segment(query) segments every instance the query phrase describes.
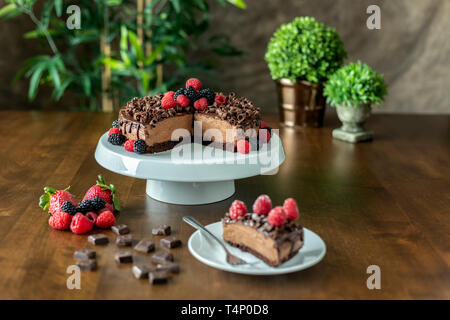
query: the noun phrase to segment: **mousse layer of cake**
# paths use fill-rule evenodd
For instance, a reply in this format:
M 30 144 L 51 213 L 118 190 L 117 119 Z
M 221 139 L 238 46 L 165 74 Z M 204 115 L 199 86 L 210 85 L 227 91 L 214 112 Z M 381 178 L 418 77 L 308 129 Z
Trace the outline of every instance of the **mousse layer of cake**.
M 267 264 L 271 266 L 278 266 L 293 257 L 300 249 L 304 243 L 304 234 L 302 226 L 291 221 L 279 227 L 275 227 L 269 224 L 265 215 L 259 215 L 252 213 L 247 213 L 246 215 L 235 220 L 230 218 L 228 212 L 222 220 L 223 230 L 223 239 L 228 243 L 252 254 L 264 261 Z

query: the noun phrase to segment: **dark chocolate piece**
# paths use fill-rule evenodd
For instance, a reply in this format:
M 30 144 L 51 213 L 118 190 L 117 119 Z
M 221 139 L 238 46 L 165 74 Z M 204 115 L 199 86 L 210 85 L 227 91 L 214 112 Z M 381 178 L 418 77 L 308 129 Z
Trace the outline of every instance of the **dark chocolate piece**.
M 84 259 L 77 262 L 77 266 L 82 270 L 85 271 L 92 271 L 97 269 L 97 260 L 95 259 Z
M 88 248 L 83 248 L 85 249 L 77 250 L 74 254 L 74 258 L 80 260 L 92 259 L 96 259 L 96 253 L 95 251 Z
M 131 251 L 120 251 L 115 254 L 115 260 L 120 263 L 129 263 L 133 262 L 133 258 L 132 253 Z
M 133 275 L 138 279 L 148 278 L 148 276 L 149 272 L 154 270 L 154 269 L 151 265 L 145 264 L 137 264 L 139 265 L 134 265 L 132 268 Z
M 153 271 L 150 271 L 148 275 L 149 279 L 149 282 L 152 284 L 159 284 L 166 283 L 168 278 L 168 274 L 167 271 L 163 270 L 157 270 Z
M 178 264 L 173 262 L 168 261 L 162 264 L 158 264 L 157 266 L 157 270 L 164 270 L 170 273 L 179 273 L 180 269 Z
M 152 229 L 152 234 L 155 235 L 170 235 L 171 233 L 171 227 L 168 225 L 164 224 Z
M 139 251 L 137 252 L 147 253 L 151 252 L 155 250 L 155 245 L 153 241 L 152 240 L 142 239 L 134 248 L 134 250 Z
M 89 242 L 95 245 L 100 245 L 107 244 L 109 241 L 108 237 L 106 235 L 102 234 L 93 234 L 88 236 L 88 242 Z
M 116 238 L 116 244 L 119 246 L 131 246 L 132 244 L 133 239 L 131 234 L 127 234 L 125 235 L 121 235 Z
M 164 250 L 159 250 L 154 254 L 153 254 L 151 258 L 152 262 L 158 264 L 162 264 L 168 261 L 173 261 L 173 255 L 170 253 Z
M 181 246 L 181 240 L 173 236 L 169 236 L 171 237 L 164 238 L 160 240 L 160 245 L 166 248 L 175 248 Z
M 130 230 L 127 225 L 123 224 L 119 224 L 111 227 L 111 230 L 118 235 L 121 235 L 130 233 Z

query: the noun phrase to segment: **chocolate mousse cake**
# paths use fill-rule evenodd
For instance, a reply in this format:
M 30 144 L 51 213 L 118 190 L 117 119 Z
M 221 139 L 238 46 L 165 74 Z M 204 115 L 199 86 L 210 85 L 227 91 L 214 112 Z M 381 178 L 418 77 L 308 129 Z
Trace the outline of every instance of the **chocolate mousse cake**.
M 124 147 L 127 151 L 155 153 L 172 149 L 185 137 L 190 136 L 191 141 L 198 142 L 199 138 L 193 135 L 201 135 L 200 141 L 205 144 L 235 152 L 242 149 L 244 154 L 250 151 L 249 143 L 257 140 L 261 122 L 260 109 L 253 104 L 248 98 L 236 96 L 235 92 L 227 95 L 215 92 L 210 89 L 201 89 L 201 83 L 198 79 L 192 78 L 186 82 L 186 89 L 181 88 L 175 92 L 171 91 L 164 94 L 158 94 L 141 98 L 134 98 L 120 109 L 116 128 L 111 131 L 109 141 L 116 145 L 121 145 L 127 140 L 131 143 L 128 150 L 126 142 Z M 173 137 L 173 132 L 178 128 L 184 133 Z M 195 130 L 195 125 L 201 125 L 201 130 Z M 135 141 L 140 141 L 137 147 Z
M 253 206 L 253 213 L 248 213 L 245 204 L 238 200 L 234 201 L 229 210 L 222 219 L 223 235 L 223 239 L 229 244 L 252 254 L 271 266 L 275 267 L 280 265 L 295 256 L 302 247 L 304 243 L 304 231 L 302 226 L 294 221 L 299 217 L 296 201 L 291 198 L 286 199 L 284 206 L 280 207 L 271 208 L 271 199 L 266 195 L 260 195 Z

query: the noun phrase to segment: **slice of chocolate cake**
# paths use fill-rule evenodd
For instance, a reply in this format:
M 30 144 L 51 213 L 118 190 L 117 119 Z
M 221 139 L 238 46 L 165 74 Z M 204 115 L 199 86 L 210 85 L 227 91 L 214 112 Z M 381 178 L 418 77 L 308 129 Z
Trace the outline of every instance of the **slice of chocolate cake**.
M 161 107 L 162 94 L 141 98 L 134 98 L 130 101 L 119 112 L 118 122 L 121 133 L 129 140 L 136 140 L 140 139 L 145 141 L 148 153 L 154 153 L 169 150 L 178 144 L 181 138 L 172 139 L 172 133 L 177 129 L 185 129 L 186 135 L 192 135 L 192 123 L 193 119 L 192 110 L 190 107 L 183 108 L 178 106 L 168 109 Z
M 263 200 L 258 198 L 253 206 L 255 213 L 248 213 L 245 204 L 238 200 L 234 201 L 229 210 L 222 219 L 223 233 L 223 239 L 231 245 L 250 253 L 264 261 L 267 264 L 274 267 L 279 265 L 295 256 L 302 247 L 304 243 L 304 234 L 303 227 L 294 221 L 298 216 L 298 211 L 296 202 L 291 199 L 286 200 L 284 207 L 276 207 L 272 210 L 270 200 L 265 194 Z M 260 205 L 262 201 L 268 201 L 268 205 Z

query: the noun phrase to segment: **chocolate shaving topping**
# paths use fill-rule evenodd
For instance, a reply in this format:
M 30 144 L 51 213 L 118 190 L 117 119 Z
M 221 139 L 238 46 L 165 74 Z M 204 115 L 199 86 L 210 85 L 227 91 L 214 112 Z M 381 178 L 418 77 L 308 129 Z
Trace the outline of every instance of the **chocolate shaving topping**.
M 207 114 L 218 119 L 229 121 L 228 122 L 233 125 L 238 125 L 244 128 L 251 128 L 258 127 L 261 121 L 260 108 L 254 106 L 253 102 L 251 102 L 248 98 L 242 97 L 237 97 L 235 93 L 233 92 L 226 96 L 226 103 L 223 105 L 219 105 L 215 102 L 203 111 L 198 111 L 201 113 Z M 224 93 L 216 93 L 222 95 Z
M 134 98 L 129 101 L 121 110 L 122 115 L 131 120 L 133 120 L 142 124 L 149 124 L 153 127 L 160 121 L 180 114 L 190 112 L 190 108 L 182 108 L 177 106 L 168 110 L 162 107 L 161 102 L 164 94 L 156 94 L 153 96 L 148 96 L 141 98 Z M 119 125 L 123 125 L 123 121 L 119 121 Z

